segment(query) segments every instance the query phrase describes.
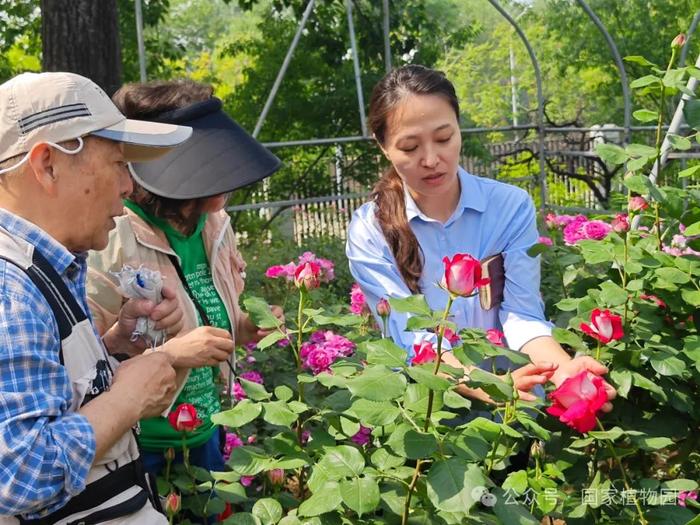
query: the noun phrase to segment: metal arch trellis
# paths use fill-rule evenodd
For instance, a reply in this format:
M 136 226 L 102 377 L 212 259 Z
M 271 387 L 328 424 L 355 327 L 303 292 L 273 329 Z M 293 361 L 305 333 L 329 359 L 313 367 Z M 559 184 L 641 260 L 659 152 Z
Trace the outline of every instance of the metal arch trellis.
M 474 133 L 486 131 L 503 131 L 536 130 L 539 144 L 539 178 L 542 206 L 546 206 L 547 198 L 544 134 L 553 131 L 586 131 L 586 128 L 573 127 L 569 128 L 550 128 L 544 126 L 544 100 L 539 62 L 529 41 L 519 25 L 496 0 L 487 0 L 513 27 L 527 49 L 535 74 L 537 95 L 537 109 L 535 125 L 522 125 L 485 128 L 462 128 L 463 133 Z M 305 140 L 270 142 L 264 144 L 270 148 L 311 145 L 336 144 L 372 140 L 367 136 L 358 53 L 352 16 L 352 0 L 345 0 L 358 101 L 360 124 L 362 135 L 330 138 L 317 138 Z M 584 0 L 576 0 L 604 36 L 614 60 L 620 77 L 624 107 L 624 123 L 622 128 L 607 128 L 622 131 L 626 143 L 632 130 L 642 130 L 654 128 L 649 126 L 632 126 L 630 121 L 631 103 L 627 78 L 623 63 L 614 40 L 601 21 Z M 315 4 L 315 0 L 309 0 L 307 4 L 295 34 L 253 132 L 253 136 L 258 136 L 281 84 L 302 33 Z M 382 0 L 383 14 L 384 54 L 386 72 L 392 68 L 392 60 L 390 47 L 389 0 Z M 141 0 L 135 0 L 137 34 L 142 34 Z M 145 80 L 145 50 L 139 45 L 139 56 L 143 80 Z M 688 32 L 688 39 L 692 35 L 700 19 L 700 10 L 695 16 Z M 290 202 L 306 202 L 307 198 L 293 201 L 285 201 L 278 203 L 266 203 L 268 207 L 286 206 Z M 229 211 L 240 211 L 248 209 L 251 204 L 229 207 Z M 681 54 L 681 64 L 685 61 L 686 45 Z M 259 209 L 263 203 L 258 203 L 253 206 Z M 319 198 L 311 198 L 315 203 Z

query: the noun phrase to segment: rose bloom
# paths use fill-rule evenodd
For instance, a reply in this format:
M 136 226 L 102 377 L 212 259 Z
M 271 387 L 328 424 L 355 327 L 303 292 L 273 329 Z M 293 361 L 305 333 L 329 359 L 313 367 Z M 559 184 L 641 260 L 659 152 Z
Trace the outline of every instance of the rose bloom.
M 243 442 L 240 437 L 236 434 L 231 432 L 227 432 L 225 437 L 225 441 L 223 451 L 223 457 L 224 461 L 229 461 L 232 450 L 238 447 L 243 446 Z
M 557 220 L 557 216 L 553 213 L 552 214 L 551 212 L 546 214 L 545 219 L 545 224 L 549 229 L 553 229 L 558 228 L 559 224 Z
M 443 337 L 453 346 L 461 344 L 461 337 L 451 329 L 447 327 L 445 327 L 444 333 Z M 439 326 L 437 330 L 439 331 Z
M 262 375 L 258 372 L 253 370 L 241 373 L 239 377 L 248 381 L 260 384 L 263 384 L 264 381 Z
M 586 238 L 583 232 L 583 225 L 588 221 L 586 217 L 582 215 L 578 215 L 571 220 L 564 228 L 563 233 L 564 242 L 568 245 L 574 245 L 579 241 Z
M 337 357 L 337 353 L 326 346 L 322 345 L 314 345 L 314 347 L 308 352 L 304 363 L 304 367 L 312 370 L 314 375 L 318 375 L 319 373 L 329 371 L 331 365 L 333 364 Z
M 240 401 L 247 398 L 247 394 L 245 392 L 243 388 L 238 381 L 235 381 L 231 389 L 231 392 L 232 396 L 237 400 L 235 401 Z
M 414 344 L 414 355 L 410 362 L 414 365 L 418 365 L 429 362 L 433 361 L 437 355 L 435 351 L 431 342 L 427 341 L 423 341 L 419 344 Z
M 628 220 L 628 215 L 620 213 L 616 215 L 616 216 L 611 223 L 612 228 L 615 232 L 619 233 L 623 233 L 629 231 L 630 227 Z
M 442 258 L 445 266 L 444 280 L 444 284 L 447 290 L 452 294 L 456 296 L 465 297 L 471 296 L 478 287 L 488 284 L 490 281 L 488 278 L 482 279 L 482 270 L 480 261 L 468 254 L 458 254 L 453 255 L 452 261 L 447 257 Z
M 277 468 L 273 469 L 267 471 L 266 474 L 268 479 L 273 486 L 283 486 L 285 479 L 285 470 Z
M 599 220 L 594 220 L 586 222 L 582 226 L 582 232 L 585 238 L 591 240 L 601 240 L 607 236 L 612 229 L 611 225 Z
M 666 308 L 666 303 L 655 295 L 642 293 L 641 295 L 640 293 L 640 299 L 653 301 L 660 308 Z
M 351 441 L 356 444 L 362 446 L 368 445 L 371 440 L 371 428 L 366 427 L 360 424 L 360 429 L 356 434 L 351 437 Z
M 383 318 L 388 317 L 391 311 L 390 303 L 385 298 L 381 298 L 378 302 L 376 308 L 378 315 Z
M 171 425 L 175 430 L 187 432 L 192 431 L 198 427 L 202 422 L 197 416 L 196 408 L 192 404 L 186 403 L 182 403 L 172 412 L 168 415 L 168 419 Z
M 622 320 L 620 316 L 612 313 L 608 310 L 601 311 L 600 309 L 594 309 L 591 314 L 591 324 L 581 323 L 580 328 L 583 332 L 596 339 L 602 343 L 607 344 L 613 340 L 620 340 L 624 335 L 622 324 Z
M 492 328 L 486 331 L 486 336 L 487 340 L 496 346 L 505 347 L 504 340 L 505 336 L 504 333 L 497 329 Z
M 314 262 L 307 262 L 304 264 L 298 266 L 295 272 L 295 285 L 299 288 L 304 288 L 308 290 L 314 289 L 320 287 L 320 266 Z
M 685 507 L 687 506 L 686 500 L 691 499 L 697 501 L 698 497 L 698 491 L 680 491 L 678 495 L 678 505 Z
M 547 413 L 558 418 L 561 422 L 582 433 L 592 430 L 596 425 L 596 417 L 598 410 L 606 403 L 608 399 L 602 378 L 588 372 L 584 371 L 577 375 L 566 379 L 557 389 L 548 396 L 554 403 L 547 409 Z
M 630 212 L 635 212 L 642 211 L 648 208 L 649 204 L 643 197 L 640 196 L 630 197 L 628 204 L 628 208 Z
M 164 509 L 168 515 L 173 515 L 180 511 L 181 505 L 181 497 L 178 493 L 172 492 L 168 494 L 165 500 Z
M 351 300 L 350 309 L 353 314 L 360 315 L 364 314 L 368 311 L 366 299 L 358 283 L 354 283 L 351 288 L 350 299 Z
M 552 246 L 553 244 L 553 242 L 551 238 L 546 236 L 540 236 L 538 239 L 538 243 L 541 244 L 547 245 L 548 246 Z

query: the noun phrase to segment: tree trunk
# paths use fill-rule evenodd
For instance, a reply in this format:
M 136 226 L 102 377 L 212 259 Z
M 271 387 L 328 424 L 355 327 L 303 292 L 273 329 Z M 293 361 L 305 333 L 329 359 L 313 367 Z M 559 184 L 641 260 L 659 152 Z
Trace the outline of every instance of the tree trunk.
M 43 71 L 65 71 L 77 73 L 91 79 L 106 91 L 110 96 L 120 87 L 122 74 L 117 5 L 117 0 L 41 0 Z

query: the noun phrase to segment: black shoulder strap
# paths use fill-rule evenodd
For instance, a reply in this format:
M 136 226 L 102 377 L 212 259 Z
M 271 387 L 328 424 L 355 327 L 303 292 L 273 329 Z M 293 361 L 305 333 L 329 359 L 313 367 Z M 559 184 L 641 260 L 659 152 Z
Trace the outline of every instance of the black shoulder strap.
M 41 253 L 35 249 L 33 255 L 33 265 L 26 269 L 18 265 L 10 258 L 0 255 L 1 258 L 23 270 L 40 291 L 50 305 L 58 327 L 60 340 L 63 340 L 71 334 L 73 326 L 88 318 L 84 311 L 61 277 Z M 61 364 L 64 364 L 63 349 L 61 348 L 59 356 Z
M 192 301 L 200 316 L 203 324 L 207 326 L 212 326 L 211 322 L 204 309 L 195 296 L 190 287 L 187 281 L 183 271 L 176 256 L 172 254 L 168 254 L 169 259 L 175 268 L 185 290 Z

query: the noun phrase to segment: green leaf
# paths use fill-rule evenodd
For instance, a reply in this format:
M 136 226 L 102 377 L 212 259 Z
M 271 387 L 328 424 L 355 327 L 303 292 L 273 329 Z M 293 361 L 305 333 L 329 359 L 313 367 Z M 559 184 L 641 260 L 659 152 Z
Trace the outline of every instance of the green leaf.
M 317 465 L 324 471 L 328 479 L 335 480 L 341 479 L 345 477 L 359 476 L 362 472 L 365 466 L 364 458 L 357 448 L 346 445 L 327 448 L 325 454 Z
M 406 366 L 407 354 L 405 350 L 397 345 L 390 338 L 386 338 L 378 340 L 370 341 L 363 344 L 362 347 L 365 351 L 367 355 L 367 362 L 371 364 L 384 365 L 394 368 L 401 368 Z
M 696 165 L 681 171 L 678 173 L 678 177 L 682 178 L 687 177 L 689 177 L 693 175 L 699 170 L 700 170 L 700 164 Z
M 696 130 L 700 130 L 700 100 L 696 99 L 686 100 L 683 108 L 683 112 L 685 119 L 686 123 L 692 128 Z
M 297 419 L 299 415 L 289 409 L 285 401 L 273 401 L 271 402 L 263 403 L 264 412 L 263 415 L 263 419 L 267 422 L 273 425 L 278 425 L 288 427 L 292 425 Z
M 375 479 L 364 477 L 362 478 L 356 478 L 349 480 L 344 480 L 340 482 L 340 493 L 343 501 L 349 508 L 357 513 L 360 517 L 364 514 L 371 512 L 379 505 L 380 499 L 379 487 Z
M 229 503 L 240 503 L 245 501 L 248 499 L 244 488 L 239 482 L 230 482 L 226 483 L 216 484 L 216 494 Z
M 674 444 L 673 440 L 667 437 L 660 437 L 648 436 L 645 435 L 641 436 L 632 436 L 631 439 L 634 444 L 639 447 L 645 450 L 650 451 L 654 451 L 668 447 Z
M 409 430 L 403 437 L 403 445 L 406 457 L 410 459 L 418 459 L 428 457 L 437 449 L 437 439 L 431 434 Z
M 684 151 L 690 149 L 692 145 L 688 138 L 672 134 L 668 134 L 667 138 L 673 147 L 678 150 Z
M 617 284 L 611 281 L 605 281 L 600 284 L 601 292 L 600 298 L 607 306 L 618 306 L 624 304 L 627 299 L 627 292 Z
M 363 424 L 375 427 L 392 424 L 400 414 L 399 408 L 388 402 L 377 402 L 364 399 L 356 399 L 353 403 L 349 411 L 359 419 Z
M 644 181 L 646 177 L 642 175 L 632 175 L 634 176 L 624 178 L 623 183 L 628 189 L 638 194 L 645 195 L 647 191 L 647 187 Z
M 293 398 L 294 393 L 291 388 L 285 385 L 282 385 L 275 387 L 274 392 L 276 398 L 282 401 L 288 401 Z
M 252 476 L 257 474 L 262 471 L 269 469 L 271 460 L 262 450 L 256 447 L 246 446 L 241 446 L 233 449 L 227 464 L 234 470 L 241 475 Z
M 471 401 L 467 398 L 459 394 L 453 390 L 449 390 L 444 393 L 443 400 L 446 407 L 457 409 L 467 409 L 467 410 L 471 408 Z
M 625 152 L 631 157 L 640 157 L 649 159 L 656 157 L 657 153 L 656 148 L 642 144 L 632 143 L 625 148 Z
M 316 324 L 321 326 L 330 325 L 334 325 L 346 327 L 360 325 L 363 321 L 362 317 L 358 315 L 350 314 L 339 315 L 331 316 L 323 314 L 316 314 L 311 317 Z
M 434 506 L 438 509 L 450 512 L 468 512 L 476 503 L 474 488 L 486 486 L 487 482 L 483 473 L 477 465 L 470 464 L 458 458 L 451 458 L 444 461 L 439 461 L 433 464 L 428 473 L 426 479 L 427 495 Z
M 215 424 L 225 426 L 232 428 L 238 428 L 254 420 L 262 411 L 262 405 L 253 402 L 247 398 L 238 402 L 232 409 L 217 413 L 211 416 L 211 421 Z
M 261 339 L 257 344 L 257 348 L 260 350 L 267 348 L 279 341 L 286 338 L 287 335 L 279 331 L 274 331 L 269 334 Z
M 272 498 L 264 498 L 257 500 L 252 509 L 252 514 L 258 518 L 263 525 L 272 525 L 278 522 L 282 518 L 283 510 L 281 504 Z
M 684 284 L 690 281 L 690 279 L 687 274 L 675 268 L 663 267 L 665 268 L 659 268 L 655 270 L 655 274 L 660 278 L 667 281 L 678 284 Z
M 550 249 L 550 248 L 551 247 L 544 243 L 538 243 L 534 245 L 529 249 L 528 248 L 527 254 L 531 257 L 535 257 L 543 253 L 544 253 Z
M 647 75 L 640 78 L 636 79 L 630 83 L 630 88 L 635 89 L 647 86 L 653 84 L 662 82 L 659 77 L 652 75 Z
M 652 67 L 656 67 L 658 70 L 658 66 L 644 57 L 642 56 L 635 55 L 633 56 L 625 56 L 623 59 L 624 61 L 632 63 L 636 63 L 643 66 Z
M 429 368 L 433 365 L 429 364 L 424 366 L 413 366 L 408 368 L 407 371 L 408 375 L 418 383 L 424 385 L 432 390 L 440 391 L 444 391 L 451 387 L 451 383 L 447 378 L 435 375 Z
M 584 343 L 580 337 L 576 333 L 569 330 L 564 329 L 556 327 L 552 330 L 552 335 L 558 343 L 569 346 L 575 349 L 585 349 L 586 347 Z
M 390 369 L 383 365 L 376 365 L 366 368 L 362 374 L 351 380 L 347 384 L 348 389 L 356 396 L 375 401 L 385 401 L 397 398 L 403 394 L 406 388 L 407 382 L 405 376 Z
M 282 326 L 281 322 L 275 317 L 266 301 L 258 297 L 251 296 L 244 300 L 244 306 L 254 324 L 260 328 L 266 329 L 277 328 Z
M 524 494 L 528 488 L 528 476 L 526 470 L 520 470 L 515 472 L 510 473 L 502 484 L 502 488 L 506 490 L 512 490 L 518 494 Z
M 655 371 L 664 376 L 682 376 L 685 369 L 685 362 L 674 356 L 665 353 L 663 356 L 650 359 L 651 364 Z
M 692 224 L 685 229 L 684 235 L 687 237 L 693 236 L 700 235 L 700 221 L 699 221 Z M 700 164 L 699 163 L 698 168 L 700 168 Z
M 629 392 L 632 385 L 632 373 L 628 370 L 624 370 L 613 369 L 610 373 L 610 377 L 615 385 L 618 393 L 621 397 L 626 398 Z
M 469 371 L 469 385 L 474 388 L 481 388 L 493 398 L 497 402 L 512 400 L 514 394 L 512 385 L 508 384 L 496 375 L 477 368 Z
M 402 313 L 408 313 L 431 316 L 432 312 L 423 294 L 418 295 L 414 295 L 404 298 L 390 298 L 389 301 L 391 307 L 394 311 Z
M 566 298 L 559 301 L 556 305 L 557 308 L 562 311 L 576 311 L 581 300 L 580 298 Z
M 381 471 L 384 471 L 401 466 L 405 463 L 405 458 L 392 455 L 384 448 L 379 448 L 373 452 L 370 459 L 372 464 Z
M 250 513 L 244 512 L 239 512 L 241 513 L 236 513 L 226 519 L 223 523 L 223 525 L 261 525 L 261 523 L 257 517 Z
M 682 491 L 690 491 L 698 489 L 698 482 L 688 479 L 674 479 L 662 483 L 660 488 L 664 489 Z
M 641 109 L 634 112 L 633 115 L 634 118 L 641 122 L 647 122 L 654 121 L 658 120 L 658 112 L 646 109 Z
M 628 156 L 624 149 L 614 144 L 598 144 L 596 147 L 596 152 L 601 159 L 607 163 L 616 165 L 618 164 L 622 164 L 628 160 Z
M 312 496 L 300 504 L 298 511 L 298 515 L 307 517 L 316 516 L 338 509 L 342 502 L 342 498 L 338 481 L 329 481 L 312 494 Z
M 700 306 L 700 291 L 696 290 L 692 290 L 684 289 L 682 292 L 682 297 L 685 302 L 691 305 L 696 307 Z
M 606 431 L 589 431 L 588 435 L 596 439 L 601 440 L 607 440 L 614 441 L 625 434 L 623 430 L 619 427 L 614 427 Z
M 658 386 L 655 382 L 640 374 L 636 372 L 633 372 L 633 382 L 635 386 L 639 387 L 654 393 L 660 398 L 665 401 L 668 399 L 666 394 L 662 388 Z
M 271 394 L 267 392 L 263 385 L 241 378 L 237 378 L 247 396 L 251 399 L 255 401 L 259 401 L 271 398 Z

